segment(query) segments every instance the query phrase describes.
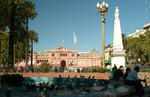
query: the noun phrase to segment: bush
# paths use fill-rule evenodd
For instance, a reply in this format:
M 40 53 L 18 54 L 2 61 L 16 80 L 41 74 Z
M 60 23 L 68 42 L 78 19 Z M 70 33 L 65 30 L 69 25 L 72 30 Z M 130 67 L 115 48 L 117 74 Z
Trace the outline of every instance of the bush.
M 0 82 L 2 86 L 21 86 L 23 84 L 24 78 L 23 79 L 22 75 L 18 74 L 3 74 L 5 75 L 1 75 L 0 78 Z
M 52 66 L 50 64 L 46 63 L 42 63 L 40 66 L 38 71 L 41 72 L 48 72 L 52 71 Z
M 110 70 L 106 68 L 92 68 L 84 70 L 84 72 L 96 72 L 103 73 L 111 71 Z
M 88 73 L 89 72 L 93 72 L 93 69 L 86 69 L 83 71 Z
M 110 70 L 106 68 L 97 68 L 96 71 L 97 72 L 101 73 L 110 72 Z

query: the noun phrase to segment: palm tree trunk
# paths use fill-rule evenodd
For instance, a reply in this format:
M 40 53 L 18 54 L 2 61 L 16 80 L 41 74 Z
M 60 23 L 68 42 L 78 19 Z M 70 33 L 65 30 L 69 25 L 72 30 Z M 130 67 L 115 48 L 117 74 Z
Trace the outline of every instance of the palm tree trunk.
M 10 22 L 10 26 L 9 39 L 9 68 L 8 66 L 9 71 L 14 69 L 14 46 L 13 48 L 14 44 L 14 40 L 15 28 L 15 14 L 16 16 L 15 12 L 16 6 L 14 3 L 14 0 L 12 2 L 12 6 L 13 6 L 11 11 Z
M 31 40 L 31 68 L 33 72 L 33 40 Z
M 28 63 L 28 38 L 26 38 L 25 41 L 25 64 L 27 67 Z M 26 17 L 26 33 L 28 33 L 28 19 Z
M 16 51 L 15 50 L 16 44 L 14 42 L 14 65 L 15 63 L 15 57 Z

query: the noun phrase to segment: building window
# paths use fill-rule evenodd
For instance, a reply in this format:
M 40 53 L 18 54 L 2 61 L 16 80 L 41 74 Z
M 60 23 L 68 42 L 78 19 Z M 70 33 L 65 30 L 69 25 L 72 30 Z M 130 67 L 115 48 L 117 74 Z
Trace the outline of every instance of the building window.
M 59 64 L 59 61 L 57 61 L 57 64 Z
M 55 57 L 55 54 L 51 54 L 52 57 Z
M 52 60 L 52 64 L 54 64 L 54 60 Z
M 72 57 L 75 57 L 75 54 L 72 54 Z
M 75 62 L 75 60 L 72 60 L 72 64 L 76 63 Z
M 96 60 L 94 59 L 93 58 L 92 63 L 96 63 Z
M 66 57 L 68 55 L 66 54 L 60 54 L 61 57 Z

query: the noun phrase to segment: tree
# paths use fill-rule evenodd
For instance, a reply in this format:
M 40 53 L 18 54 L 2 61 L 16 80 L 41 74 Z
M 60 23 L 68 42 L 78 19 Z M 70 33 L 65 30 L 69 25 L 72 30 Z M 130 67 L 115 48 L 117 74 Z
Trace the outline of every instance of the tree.
M 9 59 L 8 55 L 9 49 L 8 51 L 9 47 L 9 43 L 8 39 L 5 39 L 1 41 L 1 64 L 2 68 L 1 69 L 5 68 L 5 69 L 9 69 L 7 68 L 5 67 L 8 67 L 8 63 Z
M 39 66 L 39 70 L 37 71 L 42 72 L 47 72 L 52 71 L 52 65 L 49 64 L 45 62 L 43 63 Z
M 1 30 L 0 33 L 0 67 L 2 67 L 2 55 L 1 57 L 2 51 L 2 41 L 8 39 L 8 33 L 3 30 Z
M 16 8 L 15 1 L 13 0 L 11 2 L 8 0 L 1 0 L 0 3 L 1 8 L 0 6 L 0 12 L 1 18 L 0 19 L 1 21 L 0 26 L 0 30 L 6 29 L 8 27 L 10 31 L 9 34 L 9 44 L 10 42 L 9 47 L 9 56 L 10 54 L 9 59 L 10 57 L 9 63 L 12 65 L 14 64 L 11 64 L 13 62 L 12 58 L 13 58 L 12 54 L 13 54 L 12 50 L 13 50 L 12 46 L 13 48 L 13 40 L 14 36 L 13 38 L 14 31 L 15 27 L 14 29 L 15 21 L 15 10 Z
M 7 0 L 0 0 L 0 16 L 1 14 L 0 19 L 0 31 L 5 31 L 6 29 L 9 25 L 10 12 L 11 6 L 9 5 L 9 1 Z
M 38 32 L 37 34 L 34 30 L 30 30 L 29 32 L 29 36 L 31 44 L 31 69 L 33 69 L 33 42 L 38 42 Z
M 35 8 L 35 3 L 31 1 L 27 0 L 0 0 L 0 16 L 1 14 L 0 22 L 1 20 L 0 25 L 0 30 L 6 29 L 10 29 L 8 30 L 9 32 L 9 70 L 13 69 L 14 65 L 14 57 L 15 59 L 14 55 L 15 55 L 14 53 L 15 49 L 14 49 L 15 47 L 14 46 L 19 42 L 23 42 L 22 40 L 27 38 L 28 36 L 28 19 L 33 19 L 35 17 L 36 13 L 35 9 L 34 6 Z M 25 42 L 28 44 L 29 44 L 29 42 Z M 26 28 L 26 33 L 25 30 L 25 26 Z M 24 36 L 23 37 L 23 38 L 20 37 Z M 26 23 L 26 27 L 25 25 Z M 27 49 L 27 46 L 26 47 Z
M 36 10 L 35 9 L 35 3 L 31 1 L 25 1 L 24 3 L 23 1 L 23 6 L 22 10 L 23 14 L 22 15 L 25 21 L 26 27 L 26 33 L 28 33 L 28 29 L 30 29 L 28 27 L 29 19 L 34 19 L 37 14 Z M 26 64 L 27 66 L 28 58 L 28 48 L 27 50 L 29 41 L 28 35 L 25 40 L 25 51 L 26 55 L 25 56 Z
M 126 49 L 127 43 L 127 39 L 125 34 L 123 32 L 122 34 L 122 40 L 124 49 Z
M 150 30 L 148 30 L 143 34 L 141 34 L 137 37 L 131 37 L 127 38 L 127 46 L 126 50 L 127 48 L 127 52 L 129 56 L 131 59 L 135 59 L 135 63 L 136 62 L 140 61 L 141 64 L 144 64 L 150 61 L 150 49 L 149 51 L 150 47 L 150 37 L 149 39 L 150 35 Z

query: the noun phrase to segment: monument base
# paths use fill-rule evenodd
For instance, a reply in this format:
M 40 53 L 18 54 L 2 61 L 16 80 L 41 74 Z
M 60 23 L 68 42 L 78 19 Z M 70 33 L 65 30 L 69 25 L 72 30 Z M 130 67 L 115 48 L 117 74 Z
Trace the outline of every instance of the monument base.
M 115 64 L 117 67 L 118 68 L 121 66 L 125 67 L 126 61 L 125 56 L 114 56 L 112 57 L 111 58 L 111 65 L 112 63 L 111 67 L 113 68 Z

